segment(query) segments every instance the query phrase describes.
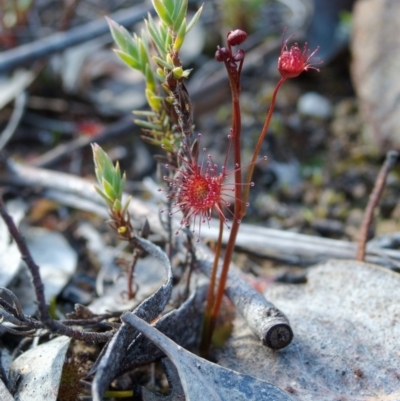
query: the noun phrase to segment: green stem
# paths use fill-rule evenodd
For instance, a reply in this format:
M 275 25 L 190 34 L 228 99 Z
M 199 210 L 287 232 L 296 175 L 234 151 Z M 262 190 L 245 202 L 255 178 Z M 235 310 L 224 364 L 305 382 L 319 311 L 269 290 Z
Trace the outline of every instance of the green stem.
M 204 317 L 201 340 L 199 352 L 202 357 L 206 357 L 207 355 L 210 342 L 209 336 L 210 328 L 210 324 L 213 305 L 214 300 L 214 296 L 218 266 L 222 245 L 223 230 L 224 224 L 222 217 L 220 218 L 219 233 L 215 252 L 215 256 L 212 269 L 209 288 L 207 296 L 206 305 Z
M 248 172 L 244 188 L 244 192 L 243 199 L 244 209 L 242 217 L 244 216 L 246 209 L 246 205 L 248 201 L 249 195 L 250 186 L 257 158 L 261 149 L 262 144 L 268 129 L 275 106 L 276 100 L 277 95 L 280 88 L 287 78 L 282 77 L 276 86 L 273 94 L 269 110 L 261 133 L 255 148 Z

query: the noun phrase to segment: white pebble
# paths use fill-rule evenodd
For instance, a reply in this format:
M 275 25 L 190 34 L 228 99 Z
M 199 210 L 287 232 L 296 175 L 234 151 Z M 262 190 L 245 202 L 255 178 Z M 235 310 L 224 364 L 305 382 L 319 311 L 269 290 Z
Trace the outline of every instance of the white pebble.
M 329 119 L 332 115 L 332 106 L 330 101 L 324 97 L 317 93 L 313 92 L 308 92 L 300 97 L 297 104 L 297 109 L 299 114 L 307 116 L 314 117 L 322 119 Z

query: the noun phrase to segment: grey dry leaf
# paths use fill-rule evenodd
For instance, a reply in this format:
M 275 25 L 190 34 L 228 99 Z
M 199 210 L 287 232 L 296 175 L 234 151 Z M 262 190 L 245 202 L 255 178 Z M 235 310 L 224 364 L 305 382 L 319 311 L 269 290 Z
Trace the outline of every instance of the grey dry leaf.
M 354 261 L 339 261 L 335 260 L 310 269 L 307 283 L 302 285 L 277 284 L 268 288 L 266 295 L 275 305 L 285 311 L 292 324 L 294 335 L 293 342 L 286 348 L 278 352 L 274 352 L 260 345 L 243 322 L 237 320 L 232 336 L 218 357 L 218 361 L 224 366 L 258 377 L 292 393 L 295 399 L 301 401 L 363 400 L 378 401 L 400 401 L 400 341 L 400 275 L 378 266 Z
M 0 399 L 3 401 L 14 401 L 14 399 L 3 382 L 4 381 L 0 380 Z
M 42 345 L 40 345 L 24 353 L 13 362 L 10 372 L 10 383 L 17 381 L 16 392 L 13 397 L 19 401 L 56 401 L 58 396 L 58 392 L 66 353 L 71 339 L 62 335 Z
M 115 377 L 119 367 L 126 356 L 127 348 L 139 333 L 130 326 L 123 323 L 118 330 L 110 342 L 102 352 L 98 358 L 90 373 L 95 373 L 92 385 L 92 393 L 94 401 L 98 401 L 102 400 L 103 395 L 109 384 Z M 137 238 L 136 240 L 143 250 L 147 252 L 161 263 L 165 270 L 167 277 L 163 285 L 158 288 L 156 292 L 142 302 L 136 307 L 132 313 L 137 315 L 146 320 L 151 321 L 161 314 L 169 300 L 172 292 L 172 268 L 169 260 L 166 254 L 157 246 L 145 239 L 141 238 Z
M 178 372 L 182 387 L 184 391 L 186 401 L 197 401 L 201 400 L 216 401 L 295 401 L 290 395 L 271 384 L 259 379 L 224 368 L 208 361 L 193 354 L 179 346 L 163 334 L 137 316 L 131 313 L 127 313 L 122 318 L 124 322 L 130 325 L 139 331 L 161 349 L 162 349 L 174 364 Z
M 46 302 L 50 302 L 53 297 L 57 296 L 71 278 L 75 271 L 78 258 L 76 253 L 71 247 L 63 235 L 46 229 L 34 227 L 26 227 L 22 231 L 28 247 L 35 261 L 40 268 L 41 275 L 44 285 Z M 24 313 L 31 315 L 35 313 L 37 309 L 36 298 L 32 282 L 31 276 L 27 269 L 24 265 L 19 271 L 18 280 L 14 280 L 9 287 L 18 298 L 22 306 Z

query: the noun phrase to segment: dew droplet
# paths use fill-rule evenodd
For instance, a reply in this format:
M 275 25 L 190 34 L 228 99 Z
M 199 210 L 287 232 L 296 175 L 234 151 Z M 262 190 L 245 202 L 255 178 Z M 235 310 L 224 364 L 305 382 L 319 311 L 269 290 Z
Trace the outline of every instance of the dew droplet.
M 269 158 L 267 156 L 263 156 L 262 158 L 263 160 L 267 160 Z
M 237 219 L 237 223 L 240 224 L 241 222 L 240 218 L 238 221 Z
M 254 187 L 255 183 L 254 185 L 254 182 L 251 182 L 250 185 L 252 187 Z
M 250 203 L 248 202 L 246 202 L 246 207 L 250 206 Z
M 239 168 L 239 163 L 235 163 L 235 168 Z

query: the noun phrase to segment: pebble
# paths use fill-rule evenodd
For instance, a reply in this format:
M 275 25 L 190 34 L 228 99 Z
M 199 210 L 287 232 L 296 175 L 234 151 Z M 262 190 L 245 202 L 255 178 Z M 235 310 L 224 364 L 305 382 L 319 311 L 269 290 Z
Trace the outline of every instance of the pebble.
M 308 92 L 301 96 L 298 101 L 297 105 L 297 109 L 300 114 L 306 116 L 314 117 L 322 119 L 327 119 L 332 117 L 333 110 L 331 102 L 326 98 L 317 93 L 313 92 Z

